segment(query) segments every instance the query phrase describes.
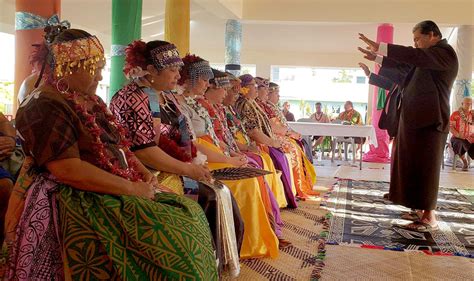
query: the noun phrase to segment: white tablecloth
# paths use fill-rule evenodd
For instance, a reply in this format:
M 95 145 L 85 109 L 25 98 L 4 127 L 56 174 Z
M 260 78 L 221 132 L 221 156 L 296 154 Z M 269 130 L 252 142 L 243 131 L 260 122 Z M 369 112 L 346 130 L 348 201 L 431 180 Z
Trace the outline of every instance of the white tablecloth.
M 298 122 L 288 122 L 289 126 L 295 131 L 303 135 L 322 136 L 329 136 L 352 137 L 366 137 L 368 140 L 368 142 L 378 148 L 378 144 L 374 127 L 370 125 L 347 125 L 327 123 Z

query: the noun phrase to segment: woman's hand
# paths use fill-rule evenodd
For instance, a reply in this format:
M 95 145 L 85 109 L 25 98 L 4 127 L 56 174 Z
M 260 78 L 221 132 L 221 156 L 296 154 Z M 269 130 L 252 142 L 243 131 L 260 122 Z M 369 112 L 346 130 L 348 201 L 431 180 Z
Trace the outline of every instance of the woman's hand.
M 259 153 L 261 152 L 259 147 L 254 144 L 251 144 L 247 146 L 247 151 L 249 151 L 255 153 Z
M 186 170 L 185 175 L 192 179 L 199 181 L 210 182 L 211 182 L 212 178 L 212 176 L 209 170 L 206 166 L 202 165 L 192 164 L 187 164 L 186 168 L 184 169 Z
M 145 182 L 150 184 L 156 187 L 159 184 L 157 179 L 156 176 L 151 173 L 148 173 L 144 175 L 144 180 Z
M 269 145 L 275 148 L 279 148 L 278 149 L 282 148 L 283 145 L 281 141 L 277 139 L 272 139 L 272 143 Z
M 229 156 L 227 164 L 228 163 L 232 165 L 240 167 L 246 165 L 248 162 L 248 160 L 246 156 L 238 156 L 236 157 L 230 157 Z
M 294 139 L 300 140 L 301 138 L 301 134 L 298 133 L 290 130 L 289 132 L 288 130 L 288 136 Z
M 8 158 L 12 155 L 16 145 L 16 143 L 13 137 L 5 136 L 0 136 L 0 160 L 3 160 Z
M 149 199 L 154 199 L 155 193 L 155 188 L 152 184 L 145 182 L 133 182 L 132 186 L 133 190 L 132 189 L 133 194 L 132 195 Z

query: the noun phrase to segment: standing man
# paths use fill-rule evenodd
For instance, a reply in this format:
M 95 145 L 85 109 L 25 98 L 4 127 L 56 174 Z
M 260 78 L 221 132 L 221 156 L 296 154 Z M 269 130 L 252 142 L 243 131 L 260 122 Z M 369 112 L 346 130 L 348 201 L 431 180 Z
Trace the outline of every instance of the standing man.
M 378 61 L 383 67 L 398 67 L 396 62 L 411 64 L 411 68 L 402 84 L 403 92 L 400 119 L 395 145 L 392 151 L 392 166 L 390 188 L 390 201 L 414 209 L 421 210 L 421 218 L 405 227 L 409 229 L 421 232 L 426 232 L 438 228 L 438 224 L 435 213 L 439 184 L 440 165 L 443 158 L 443 152 L 449 130 L 449 121 L 450 113 L 449 102 L 450 94 L 458 69 L 458 60 L 454 50 L 443 37 L 438 27 L 433 21 L 424 21 L 417 24 L 413 29 L 413 36 L 415 48 L 383 43 L 377 43 L 360 34 L 359 38 L 367 44 L 367 49 L 359 48 L 365 55 L 366 59 Z
M 295 120 L 294 114 L 289 111 L 290 109 L 290 104 L 287 100 L 283 105 L 283 113 L 287 121 L 294 122 Z

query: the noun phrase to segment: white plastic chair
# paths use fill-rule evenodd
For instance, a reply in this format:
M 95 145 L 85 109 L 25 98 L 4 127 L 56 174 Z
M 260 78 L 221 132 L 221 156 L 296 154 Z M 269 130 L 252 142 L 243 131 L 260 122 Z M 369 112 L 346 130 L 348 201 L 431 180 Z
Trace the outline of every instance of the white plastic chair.
M 351 144 L 352 152 L 352 159 L 355 164 L 356 158 L 356 146 L 353 137 L 332 137 L 332 156 L 331 161 L 334 162 L 334 158 L 336 146 L 339 144 L 343 144 L 344 146 L 344 157 L 345 161 L 348 161 L 348 150 L 349 144 Z M 340 120 L 334 120 L 330 123 L 337 124 L 343 124 L 345 123 Z M 341 154 L 341 148 L 339 145 L 339 157 Z

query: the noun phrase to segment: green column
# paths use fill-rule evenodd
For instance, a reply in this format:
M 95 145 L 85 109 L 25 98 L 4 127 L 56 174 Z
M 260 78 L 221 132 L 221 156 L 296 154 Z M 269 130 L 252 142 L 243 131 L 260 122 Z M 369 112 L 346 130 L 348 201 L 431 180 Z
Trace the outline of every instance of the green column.
M 124 61 L 125 47 L 134 40 L 140 39 L 141 37 L 142 0 L 112 0 L 112 36 L 110 86 L 107 101 L 108 103 L 112 97 L 127 81 L 123 73 Z

